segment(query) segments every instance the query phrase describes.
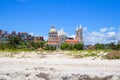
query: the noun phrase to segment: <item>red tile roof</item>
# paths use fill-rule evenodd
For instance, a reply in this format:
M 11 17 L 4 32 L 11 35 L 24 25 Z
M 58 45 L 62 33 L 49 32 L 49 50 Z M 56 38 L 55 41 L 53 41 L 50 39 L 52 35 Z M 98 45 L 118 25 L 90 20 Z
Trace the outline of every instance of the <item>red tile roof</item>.
M 59 43 L 46 43 L 49 44 L 56 44 L 57 45 Z
M 71 44 L 77 44 L 78 42 L 78 40 L 65 40 L 66 43 Z

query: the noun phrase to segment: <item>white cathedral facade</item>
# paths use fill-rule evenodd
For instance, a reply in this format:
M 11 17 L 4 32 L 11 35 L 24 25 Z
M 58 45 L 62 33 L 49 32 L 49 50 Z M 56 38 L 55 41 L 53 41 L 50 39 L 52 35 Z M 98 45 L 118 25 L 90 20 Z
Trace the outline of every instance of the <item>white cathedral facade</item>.
M 59 47 L 61 44 L 65 43 L 73 45 L 76 44 L 83 44 L 83 30 L 81 24 L 79 28 L 78 26 L 76 29 L 76 34 L 75 38 L 72 38 L 72 39 L 67 36 L 66 35 L 63 29 L 63 28 L 59 31 L 56 30 L 54 26 L 53 25 L 48 34 L 48 45 L 53 46 Z

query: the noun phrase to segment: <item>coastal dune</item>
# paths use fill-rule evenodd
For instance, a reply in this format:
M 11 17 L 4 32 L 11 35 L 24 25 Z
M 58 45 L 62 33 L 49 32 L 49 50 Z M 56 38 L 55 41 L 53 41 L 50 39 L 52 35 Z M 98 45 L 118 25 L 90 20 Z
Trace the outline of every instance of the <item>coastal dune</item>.
M 12 57 L 3 57 L 1 54 L 0 61 L 0 80 L 120 80 L 120 60 L 104 60 L 98 59 L 100 58 L 94 59 L 93 57 L 81 58 L 77 58 L 69 57 L 64 54 L 57 53 L 39 54 L 38 54 L 34 52 L 32 53 L 20 53 L 16 54 Z

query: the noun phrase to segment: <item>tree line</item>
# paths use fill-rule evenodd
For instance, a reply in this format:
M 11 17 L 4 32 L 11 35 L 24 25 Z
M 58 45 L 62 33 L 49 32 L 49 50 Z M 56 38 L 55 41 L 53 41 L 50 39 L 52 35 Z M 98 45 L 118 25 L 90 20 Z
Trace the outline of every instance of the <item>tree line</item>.
M 0 50 L 10 49 L 14 50 L 15 49 L 30 50 L 36 50 L 40 48 L 40 49 L 45 50 L 56 50 L 56 47 L 58 46 L 49 46 L 46 41 L 35 42 L 31 41 L 23 41 L 18 37 L 10 37 L 9 41 L 5 43 L 1 43 L 0 46 Z M 79 50 L 88 49 L 86 48 L 85 48 L 84 44 L 75 44 L 73 45 L 64 43 L 62 44 L 58 47 L 62 50 Z M 100 44 L 98 43 L 94 45 L 94 49 L 98 50 L 101 49 L 103 50 L 104 49 L 119 50 L 120 50 L 120 46 L 118 43 L 117 45 L 113 43 L 107 44 Z M 88 47 L 91 45 L 87 46 Z
M 107 49 L 116 50 L 120 50 L 120 44 L 115 44 L 111 42 L 112 43 L 106 44 L 98 44 L 100 43 L 95 44 L 95 48 L 98 50 L 99 49 Z
M 0 45 L 0 50 L 10 49 L 14 49 L 12 50 L 16 49 L 29 50 L 35 50 L 39 48 L 43 48 L 46 42 L 45 41 L 37 42 L 38 43 L 31 41 L 23 41 L 18 37 L 10 37 L 8 42 L 2 43 Z

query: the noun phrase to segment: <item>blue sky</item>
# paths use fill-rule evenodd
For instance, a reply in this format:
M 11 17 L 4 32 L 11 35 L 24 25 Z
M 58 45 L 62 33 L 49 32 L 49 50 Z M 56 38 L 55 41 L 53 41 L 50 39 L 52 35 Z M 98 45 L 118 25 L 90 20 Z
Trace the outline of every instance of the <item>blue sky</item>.
M 9 31 L 10 32 L 14 30 L 17 32 L 25 32 L 32 33 L 35 35 L 43 35 L 47 39 L 48 34 L 49 30 L 54 23 L 56 29 L 59 30 L 64 27 L 64 31 L 70 36 L 75 36 L 75 30 L 77 25 L 78 27 L 81 23 L 82 24 L 84 31 L 84 40 L 85 44 L 93 44 L 98 42 L 101 43 L 106 43 L 113 42 L 114 37 L 115 35 L 116 40 L 119 40 L 120 38 L 120 0 L 0 0 L 0 29 Z

